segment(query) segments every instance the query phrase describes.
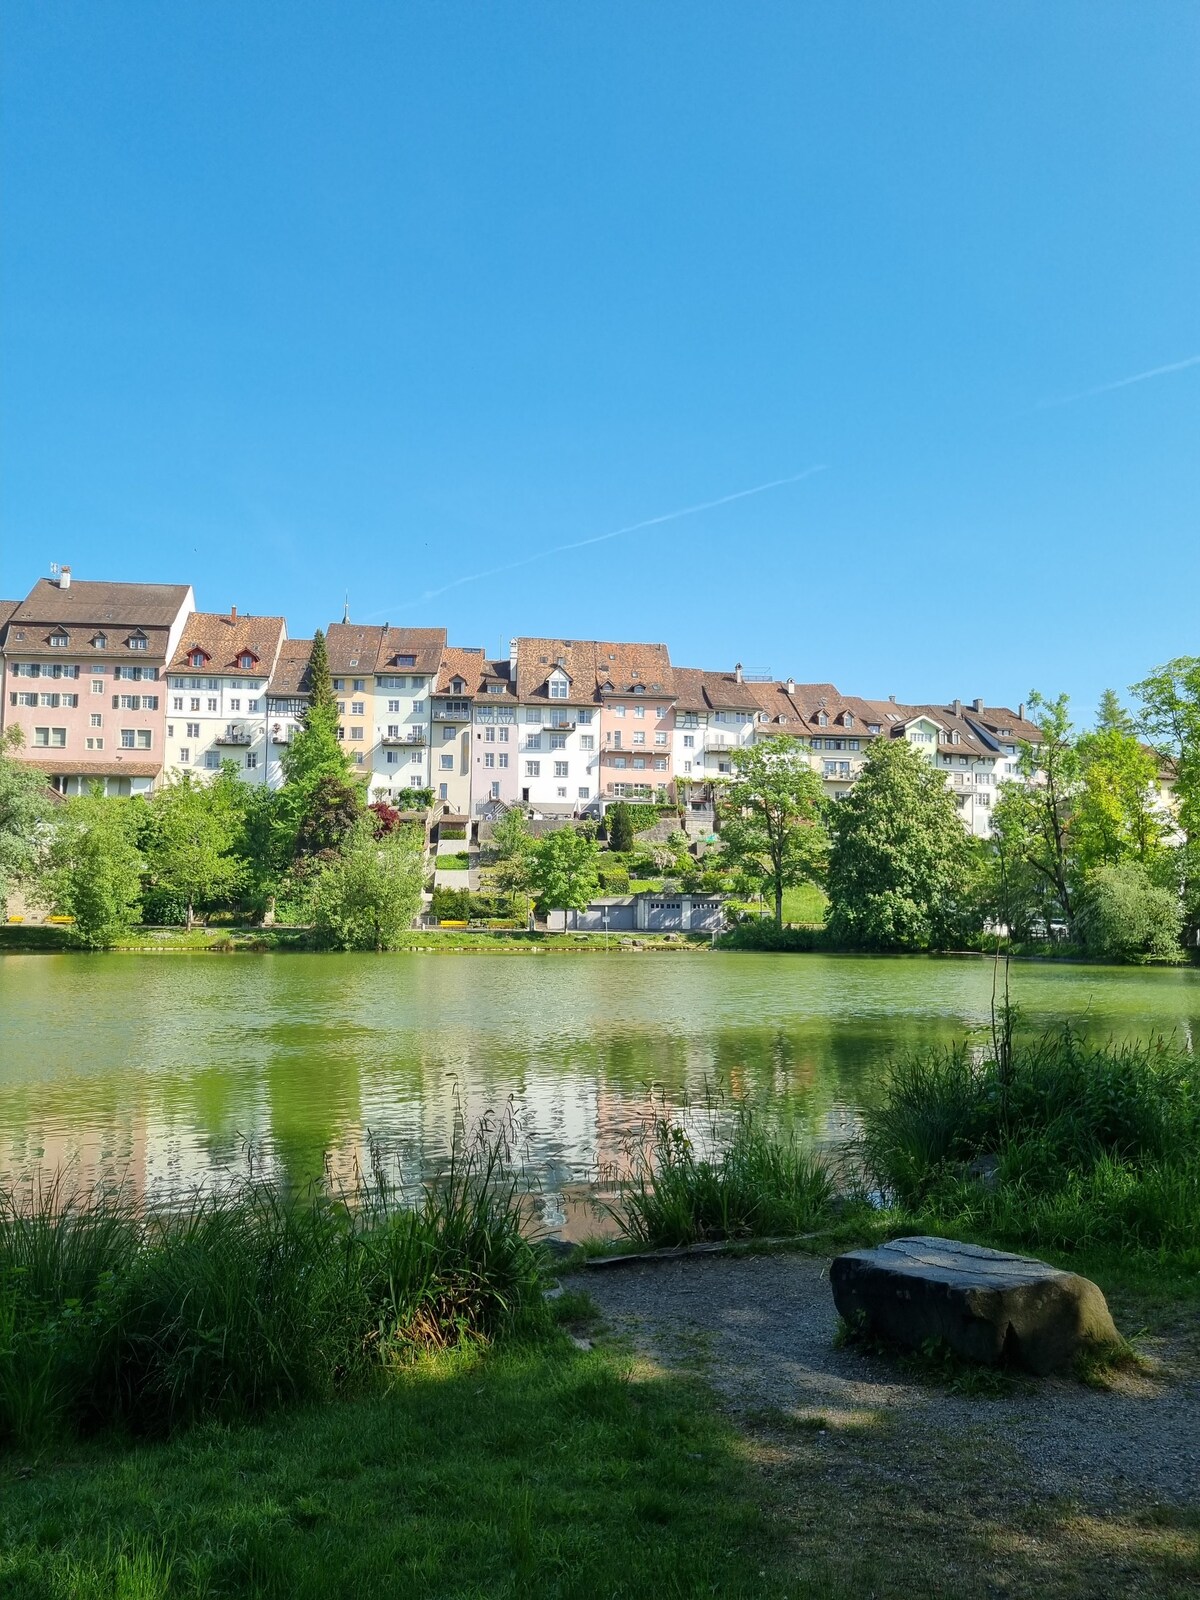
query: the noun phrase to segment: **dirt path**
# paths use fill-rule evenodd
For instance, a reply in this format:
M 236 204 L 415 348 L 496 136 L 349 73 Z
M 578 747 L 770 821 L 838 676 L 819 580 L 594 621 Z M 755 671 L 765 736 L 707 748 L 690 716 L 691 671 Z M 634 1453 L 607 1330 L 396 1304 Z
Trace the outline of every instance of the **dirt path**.
M 1110 1507 L 1195 1506 L 1200 1502 L 1200 1383 L 1193 1336 L 1138 1343 L 1155 1364 L 1154 1372 L 1121 1374 L 1111 1392 L 1099 1392 L 1067 1379 L 1018 1382 L 999 1397 L 957 1396 L 919 1382 L 884 1360 L 834 1345 L 836 1321 L 824 1260 L 789 1254 L 699 1258 L 576 1273 L 567 1285 L 591 1295 L 609 1329 L 663 1367 L 688 1367 L 702 1374 L 726 1400 L 735 1416 L 747 1423 L 804 1430 L 809 1438 L 859 1438 L 856 1465 L 912 1485 L 932 1473 L 941 1477 L 991 1464 L 1009 1496 L 1028 1504 L 1050 1496 L 1102 1511 Z

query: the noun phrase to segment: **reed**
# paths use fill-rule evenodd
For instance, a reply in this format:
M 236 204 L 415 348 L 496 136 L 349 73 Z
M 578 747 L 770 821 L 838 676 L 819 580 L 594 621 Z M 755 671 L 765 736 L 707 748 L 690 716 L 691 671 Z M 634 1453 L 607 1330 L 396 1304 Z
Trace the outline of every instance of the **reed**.
M 484 1124 L 473 1138 L 457 1137 L 445 1171 L 411 1199 L 379 1169 L 346 1194 L 320 1186 L 293 1200 L 266 1183 L 248 1182 L 222 1195 L 198 1195 L 166 1216 L 145 1212 L 118 1191 L 75 1194 L 62 1177 L 25 1195 L 0 1194 L 0 1442 L 32 1443 L 44 1435 L 116 1426 L 135 1434 L 163 1435 L 201 1418 L 239 1418 L 354 1387 L 423 1349 L 482 1343 L 544 1318 L 539 1253 L 523 1232 L 522 1187 L 512 1163 L 509 1131 Z

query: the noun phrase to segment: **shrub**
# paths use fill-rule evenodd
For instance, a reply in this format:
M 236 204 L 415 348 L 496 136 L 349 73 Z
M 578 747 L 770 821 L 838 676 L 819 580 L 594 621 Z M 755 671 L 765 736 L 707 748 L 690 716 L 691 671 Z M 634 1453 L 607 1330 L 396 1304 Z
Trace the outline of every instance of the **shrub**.
M 1142 957 L 1181 959 L 1183 908 L 1177 893 L 1151 884 L 1143 868 L 1133 864 L 1098 867 L 1089 872 L 1077 897 L 1074 927 L 1088 955 L 1117 960 L 1135 960 Z
M 630 890 L 630 871 L 623 865 L 603 865 L 598 870 L 598 878 L 601 889 L 609 895 L 628 894 Z
M 772 919 L 749 917 L 724 933 L 717 942 L 720 948 L 732 950 L 780 952 L 811 952 L 829 947 L 824 928 L 786 927 L 778 928 Z
M 443 887 L 435 887 L 432 893 L 431 911 L 436 920 L 455 921 L 468 921 L 471 915 L 472 897 L 467 889 L 451 889 Z
M 627 1236 L 651 1247 L 670 1247 L 708 1240 L 788 1235 L 810 1228 L 828 1212 L 833 1196 L 833 1177 L 815 1156 L 800 1149 L 793 1138 L 765 1129 L 746 1105 L 735 1107 L 731 1127 L 722 1126 L 721 1107 L 710 1104 L 699 1119 L 664 1112 L 654 1117 L 634 1150 L 630 1175 L 622 1183 L 620 1200 L 613 1210 Z M 713 1151 L 709 1156 L 698 1154 L 697 1143 Z

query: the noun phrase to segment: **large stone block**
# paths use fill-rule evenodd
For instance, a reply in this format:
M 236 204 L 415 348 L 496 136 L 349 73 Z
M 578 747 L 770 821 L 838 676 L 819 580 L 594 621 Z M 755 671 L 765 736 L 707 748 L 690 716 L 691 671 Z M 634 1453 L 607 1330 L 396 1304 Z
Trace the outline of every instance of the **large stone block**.
M 942 1340 L 964 1358 L 986 1364 L 1011 1363 L 1043 1375 L 1067 1366 L 1080 1351 L 1118 1342 L 1119 1337 L 1101 1290 L 1091 1281 L 1037 1260 L 935 1237 L 913 1237 L 894 1240 L 877 1247 L 849 1252 L 835 1259 L 829 1275 L 837 1311 L 848 1322 L 911 1349 L 920 1349 L 930 1340 Z

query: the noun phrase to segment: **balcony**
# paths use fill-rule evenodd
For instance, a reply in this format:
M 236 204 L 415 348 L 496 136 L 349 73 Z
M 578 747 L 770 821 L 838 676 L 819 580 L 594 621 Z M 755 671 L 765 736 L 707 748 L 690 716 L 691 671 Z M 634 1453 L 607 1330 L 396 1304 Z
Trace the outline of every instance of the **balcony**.
M 221 746 L 249 746 L 253 741 L 253 736 L 249 730 L 229 724 L 222 732 L 217 734 L 214 740 L 215 744 Z
M 706 753 L 720 753 L 729 754 L 741 748 L 738 742 L 719 735 L 706 734 L 703 741 L 703 748 Z
M 575 730 L 577 726 L 577 719 L 573 714 L 561 713 L 549 713 L 543 720 L 543 730 L 554 732 L 570 732 Z
M 472 720 L 472 710 L 470 706 L 452 708 L 435 708 L 432 717 L 433 722 L 466 724 Z
M 402 733 L 398 734 L 390 732 L 382 736 L 380 742 L 383 747 L 424 747 L 427 741 L 426 731 L 422 729 L 407 729 Z
M 271 742 L 276 745 L 282 746 L 291 745 L 300 729 L 291 726 L 275 724 L 272 729 L 271 736 Z

